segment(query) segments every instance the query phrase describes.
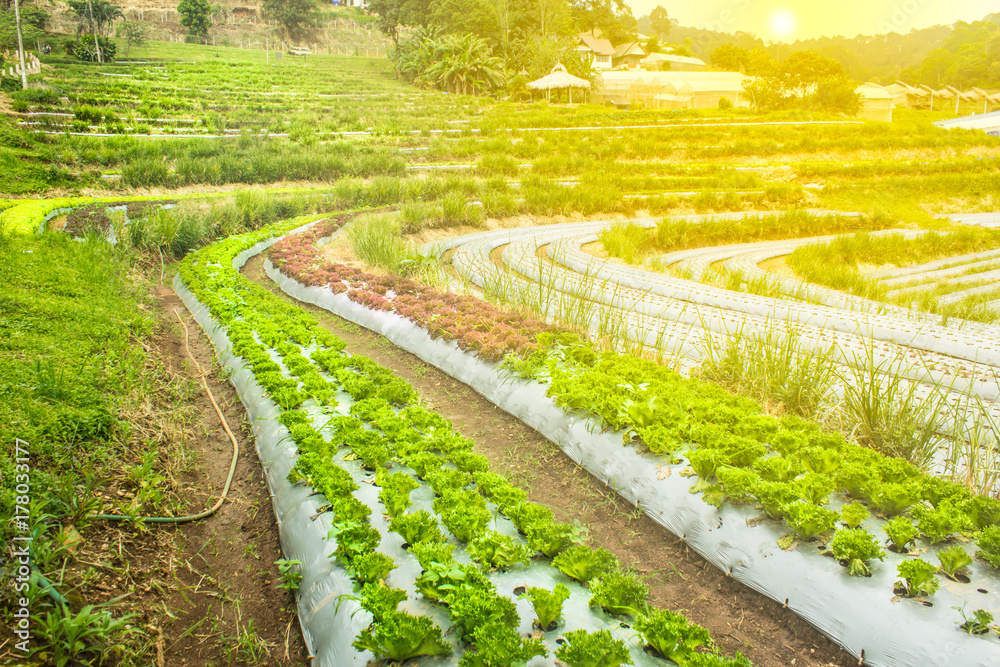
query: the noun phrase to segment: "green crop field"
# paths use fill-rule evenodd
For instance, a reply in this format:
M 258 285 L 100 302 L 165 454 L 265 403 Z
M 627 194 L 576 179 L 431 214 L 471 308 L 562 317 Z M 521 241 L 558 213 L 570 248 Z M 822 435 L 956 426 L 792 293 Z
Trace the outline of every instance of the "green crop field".
M 966 657 L 1000 653 L 990 615 L 1000 574 L 1000 382 L 1000 231 L 989 214 L 1000 211 L 1000 137 L 933 126 L 949 113 L 896 109 L 891 124 L 814 111 L 669 111 L 515 101 L 431 91 L 397 79 L 388 59 L 316 54 L 303 57 L 194 44 L 150 42 L 132 49 L 127 62 L 96 64 L 61 55 L 43 56 L 42 86 L 0 94 L 0 441 L 6 540 L 31 537 L 34 551 L 22 577 L 3 571 L 5 639 L 16 640 L 14 608 L 30 608 L 35 623 L 28 651 L 3 657 L 55 664 L 177 664 L 184 654 L 208 664 L 297 664 L 335 644 L 357 664 L 402 664 L 420 656 L 443 656 L 434 665 L 668 664 L 711 666 L 855 664 L 869 649 L 754 578 L 754 558 L 714 561 L 713 525 L 740 524 L 741 548 L 809 562 L 808 585 L 848 604 L 861 585 L 873 606 L 845 625 L 907 609 L 916 618 L 907 636 L 952 637 Z M 229 467 L 229 449 L 202 381 L 252 470 L 236 480 L 237 521 L 212 516 L 196 533 L 163 525 L 215 503 Z M 667 489 L 706 520 L 690 529 L 661 516 Z M 522 413 L 504 402 L 508 385 L 536 398 Z M 957 609 L 946 628 L 919 600 Z M 568 439 L 589 433 L 598 454 Z

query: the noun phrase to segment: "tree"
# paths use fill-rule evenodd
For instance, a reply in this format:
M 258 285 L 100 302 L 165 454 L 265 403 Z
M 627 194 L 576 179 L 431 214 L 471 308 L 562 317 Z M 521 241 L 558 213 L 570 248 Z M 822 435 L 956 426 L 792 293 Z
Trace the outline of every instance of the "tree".
M 820 110 L 845 114 L 849 116 L 857 116 L 861 109 L 861 96 L 856 89 L 856 84 L 845 77 L 829 77 L 821 79 L 816 86 L 816 90 L 811 100 L 812 106 Z
M 69 0 L 68 5 L 78 19 L 77 35 L 91 30 L 91 16 L 93 20 L 93 28 L 100 37 L 109 38 L 114 21 L 124 17 L 120 7 L 112 4 L 107 0 L 91 0 L 88 4 L 88 0 Z
M 661 6 L 656 6 L 650 14 L 650 21 L 653 31 L 662 39 L 666 37 L 677 23 L 677 21 L 669 17 L 667 11 Z
M 281 24 L 291 40 L 298 40 L 303 38 L 309 29 L 317 27 L 320 22 L 320 16 L 316 0 L 265 0 L 262 6 L 265 15 Z
M 206 36 L 211 25 L 211 19 L 212 9 L 208 0 L 181 0 L 177 7 L 177 11 L 181 16 L 181 24 L 186 27 L 190 35 Z
M 638 25 L 628 5 L 622 0 L 571 0 L 571 7 L 573 15 L 580 29 L 594 33 L 599 30 L 602 36 L 615 44 L 626 42 L 635 39 Z
M 368 7 L 368 11 L 377 15 L 378 19 L 376 25 L 381 32 L 391 38 L 398 47 L 399 37 L 401 1 L 397 0 L 370 0 Z
M 744 70 L 748 58 L 749 52 L 745 49 L 739 47 L 731 43 L 724 43 L 711 52 L 710 59 L 711 63 L 716 69 L 733 72 L 740 72 Z
M 0 52 L 5 51 L 16 52 L 18 47 L 14 10 L 0 11 Z M 22 33 L 25 44 L 32 44 L 41 39 L 45 34 L 37 27 L 26 19 L 29 8 L 21 9 L 22 19 Z
M 443 34 L 438 27 L 428 29 L 420 29 L 412 39 L 400 44 L 391 56 L 398 74 L 419 85 L 433 86 L 461 94 L 491 91 L 504 85 L 501 59 L 491 55 L 488 41 L 470 34 L 460 35 Z
M 441 28 L 444 32 L 452 34 L 472 34 L 482 38 L 494 38 L 499 37 L 499 19 L 496 8 L 489 0 L 439 0 L 434 5 L 430 15 L 430 23 Z
M 146 41 L 147 33 L 147 28 L 145 23 L 139 22 L 126 21 L 117 25 L 116 32 L 116 36 L 125 42 L 126 47 L 124 55 L 127 59 L 131 46 L 140 46 Z
M 803 88 L 816 83 L 821 79 L 841 77 L 845 74 L 842 65 L 837 61 L 810 50 L 797 51 L 787 58 L 781 65 L 791 87 Z

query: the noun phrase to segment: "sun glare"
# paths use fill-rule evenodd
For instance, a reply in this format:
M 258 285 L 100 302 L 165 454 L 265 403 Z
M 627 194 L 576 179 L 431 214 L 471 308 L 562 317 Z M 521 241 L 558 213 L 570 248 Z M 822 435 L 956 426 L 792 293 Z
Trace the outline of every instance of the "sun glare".
M 797 23 L 795 15 L 790 11 L 786 9 L 779 9 L 772 14 L 770 21 L 771 30 L 774 36 L 780 38 L 786 38 L 794 32 Z

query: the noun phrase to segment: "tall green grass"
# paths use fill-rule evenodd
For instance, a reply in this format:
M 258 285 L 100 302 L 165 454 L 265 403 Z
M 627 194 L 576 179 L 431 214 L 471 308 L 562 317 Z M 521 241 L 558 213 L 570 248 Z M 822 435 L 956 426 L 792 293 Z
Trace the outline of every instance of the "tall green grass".
M 721 385 L 729 390 L 752 398 L 776 413 L 792 413 L 807 418 L 821 417 L 830 408 L 834 397 L 833 390 L 837 377 L 833 347 L 818 350 L 802 344 L 798 328 L 791 322 L 771 323 L 763 332 L 749 332 L 743 325 L 725 334 L 720 342 L 706 335 L 702 353 L 702 361 L 696 375 Z

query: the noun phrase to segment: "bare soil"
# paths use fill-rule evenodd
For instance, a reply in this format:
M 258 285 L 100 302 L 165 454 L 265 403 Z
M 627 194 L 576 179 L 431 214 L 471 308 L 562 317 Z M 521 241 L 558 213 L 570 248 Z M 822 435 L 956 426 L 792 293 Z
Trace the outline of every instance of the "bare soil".
M 190 333 L 189 348 L 207 375 L 207 382 L 239 445 L 239 457 L 229 497 L 216 514 L 200 521 L 180 525 L 162 524 L 136 528 L 126 523 L 94 522 L 85 529 L 66 575 L 67 581 L 84 581 L 77 594 L 90 605 L 124 596 L 121 604 L 151 636 L 150 665 L 200 667 L 249 664 L 267 666 L 307 665 L 307 653 L 297 621 L 295 602 L 290 594 L 276 587 L 280 578 L 274 562 L 283 557 L 270 498 L 247 422 L 245 410 L 231 385 L 220 379 L 211 344 L 171 288 L 160 285 L 154 295 L 156 330 L 147 344 L 149 353 L 161 361 L 165 374 L 190 381 L 194 390 L 186 403 L 175 408 L 188 414 L 197 437 L 186 443 L 190 464 L 172 481 L 180 496 L 187 501 L 183 511 L 193 515 L 213 505 L 222 491 L 234 450 L 185 350 L 184 334 L 175 312 L 182 317 Z
M 333 333 L 345 341 L 349 352 L 368 356 L 413 385 L 426 405 L 449 419 L 460 433 L 475 440 L 479 452 L 489 458 L 492 468 L 528 491 L 530 500 L 550 507 L 562 521 L 578 520 L 589 528 L 592 546 L 608 548 L 624 563 L 644 575 L 650 587 L 652 601 L 658 606 L 682 611 L 693 621 L 709 629 L 721 648 L 730 655 L 738 650 L 760 666 L 801 665 L 812 667 L 847 667 L 859 663 L 788 609 L 732 580 L 693 552 L 679 539 L 631 506 L 577 465 L 554 444 L 517 419 L 498 408 L 469 387 L 390 343 L 387 339 L 313 306 L 300 303 Z M 263 273 L 263 258 L 257 257 L 244 266 L 244 275 L 290 301 Z

